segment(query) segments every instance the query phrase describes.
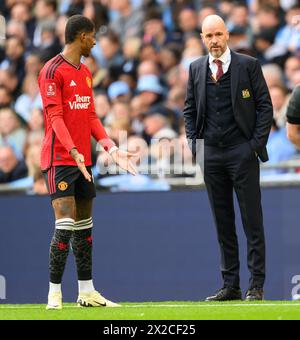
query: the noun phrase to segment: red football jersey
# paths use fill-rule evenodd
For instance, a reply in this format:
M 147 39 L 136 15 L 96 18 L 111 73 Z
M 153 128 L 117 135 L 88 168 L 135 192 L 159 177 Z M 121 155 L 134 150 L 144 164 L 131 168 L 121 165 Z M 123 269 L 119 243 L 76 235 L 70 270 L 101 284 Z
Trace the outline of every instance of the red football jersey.
M 103 145 L 107 152 L 114 144 L 108 137 L 100 121 L 96 115 L 94 107 L 92 87 L 92 77 L 88 68 L 82 63 L 78 66 L 71 64 L 60 54 L 55 57 L 46 63 L 40 73 L 38 81 L 43 102 L 43 106 L 45 125 L 45 135 L 43 141 L 41 156 L 41 166 L 42 170 L 48 170 L 51 166 L 64 165 L 77 165 L 69 153 L 72 148 L 76 147 L 79 153 L 84 155 L 86 167 L 91 165 L 91 135 Z

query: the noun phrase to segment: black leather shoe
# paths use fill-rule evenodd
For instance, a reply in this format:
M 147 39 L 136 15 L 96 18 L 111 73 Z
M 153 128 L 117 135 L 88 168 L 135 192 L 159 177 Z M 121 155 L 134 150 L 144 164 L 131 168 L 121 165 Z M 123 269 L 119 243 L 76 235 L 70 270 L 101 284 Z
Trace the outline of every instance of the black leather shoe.
M 217 291 L 217 292 L 215 295 L 207 297 L 205 300 L 206 301 L 223 301 L 238 300 L 242 300 L 242 294 L 240 289 L 239 288 L 229 287 L 224 287 Z
M 264 296 L 263 288 L 259 287 L 253 287 L 255 288 L 251 288 L 247 291 L 245 299 L 248 301 L 250 301 L 263 300 Z

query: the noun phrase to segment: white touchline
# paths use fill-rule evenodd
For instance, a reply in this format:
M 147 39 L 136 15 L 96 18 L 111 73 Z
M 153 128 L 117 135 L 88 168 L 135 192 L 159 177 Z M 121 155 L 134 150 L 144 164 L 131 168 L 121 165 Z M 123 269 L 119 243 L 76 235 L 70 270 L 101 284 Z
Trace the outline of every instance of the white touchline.
M 258 307 L 267 306 L 298 306 L 300 309 L 300 302 L 299 304 L 295 303 L 291 303 L 275 304 L 270 303 L 258 304 L 260 303 L 252 304 L 204 304 L 204 303 L 200 305 L 150 305 L 131 305 L 125 306 L 123 307 L 130 308 L 140 308 L 138 307 L 147 308 L 147 307 L 154 308 L 158 307 L 175 308 L 182 308 L 180 307 L 187 308 L 210 307 L 245 307 L 243 306 L 251 307 L 249 306 L 254 307 L 260 306 Z
M 121 307 L 126 308 L 195 308 L 218 307 L 276 307 L 281 307 L 294 306 L 300 308 L 300 304 L 294 303 L 278 303 L 280 304 L 272 303 L 266 303 L 242 304 L 244 303 L 236 304 L 211 304 L 191 305 L 183 305 L 185 304 L 177 305 L 160 304 L 148 305 L 124 305 L 123 306 L 121 302 Z M 30 306 L 26 307 L 26 305 L 22 306 L 10 306 L 0 305 L 0 310 L 11 309 L 39 309 L 44 308 L 41 306 Z M 74 309 L 80 309 L 76 306 L 63 306 L 63 308 Z

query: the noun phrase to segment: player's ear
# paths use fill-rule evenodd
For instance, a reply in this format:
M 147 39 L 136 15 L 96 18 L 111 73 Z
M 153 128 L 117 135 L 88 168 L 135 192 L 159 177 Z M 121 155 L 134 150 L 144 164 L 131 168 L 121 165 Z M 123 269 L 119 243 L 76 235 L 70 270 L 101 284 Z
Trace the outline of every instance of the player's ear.
M 87 33 L 83 32 L 81 33 L 80 34 L 80 41 L 84 41 L 86 38 L 86 34 Z

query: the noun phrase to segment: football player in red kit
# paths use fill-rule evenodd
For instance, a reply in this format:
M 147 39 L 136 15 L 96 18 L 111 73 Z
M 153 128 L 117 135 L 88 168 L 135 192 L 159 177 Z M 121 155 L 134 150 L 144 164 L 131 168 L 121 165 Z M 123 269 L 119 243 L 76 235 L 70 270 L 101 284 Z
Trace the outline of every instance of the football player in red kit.
M 87 18 L 81 15 L 74 15 L 68 19 L 65 31 L 65 39 L 66 43 L 64 51 L 46 63 L 39 75 L 39 86 L 42 98 L 45 124 L 45 134 L 42 147 L 41 158 L 41 166 L 45 175 L 55 215 L 55 232 L 50 245 L 50 282 L 47 309 L 62 309 L 61 283 L 70 245 L 74 254 L 77 267 L 79 294 L 77 302 L 79 306 L 100 306 L 115 307 L 119 305 L 108 300 L 95 290 L 92 279 L 92 203 L 96 193 L 91 170 L 91 135 L 95 138 L 112 157 L 120 167 L 135 175 L 136 170 L 131 161 L 132 154 L 119 149 L 107 135 L 95 112 L 92 91 L 92 77 L 88 68 L 80 61 L 82 56 L 88 57 L 95 43 L 95 31 L 94 24 Z

